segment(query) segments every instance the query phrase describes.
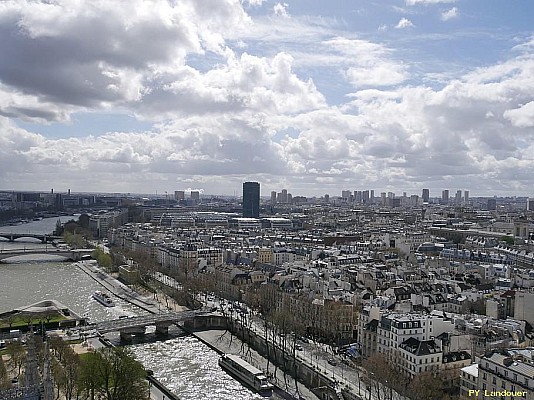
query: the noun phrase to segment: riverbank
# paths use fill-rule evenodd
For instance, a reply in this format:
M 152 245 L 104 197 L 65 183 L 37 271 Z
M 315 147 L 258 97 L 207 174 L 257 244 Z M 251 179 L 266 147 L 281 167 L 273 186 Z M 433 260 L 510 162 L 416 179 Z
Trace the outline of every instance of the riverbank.
M 220 354 L 228 353 L 239 355 L 248 362 L 258 368 L 267 373 L 272 383 L 279 389 L 275 392 L 281 397 L 289 399 L 300 399 L 319 400 L 319 398 L 300 382 L 296 381 L 279 368 L 275 368 L 275 366 L 266 359 L 229 332 L 224 330 L 206 330 L 204 331 L 192 331 L 192 335 Z
M 162 312 L 162 304 L 157 302 L 150 298 L 141 295 L 113 277 L 105 272 L 97 266 L 96 262 L 92 261 L 81 261 L 74 264 L 80 269 L 114 295 L 150 313 L 155 314 Z

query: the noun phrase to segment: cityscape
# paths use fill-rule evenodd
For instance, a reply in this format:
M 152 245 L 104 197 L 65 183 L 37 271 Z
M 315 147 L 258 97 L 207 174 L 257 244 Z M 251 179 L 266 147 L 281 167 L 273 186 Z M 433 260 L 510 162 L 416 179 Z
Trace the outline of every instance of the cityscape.
M 220 197 L 194 191 L 177 190 L 171 195 L 147 196 L 108 194 L 2 191 L 0 198 L 4 221 L 1 232 L 60 215 L 87 215 L 84 237 L 94 243 L 103 243 L 113 252 L 131 255 L 129 266 L 116 266 L 112 275 L 134 288 L 150 270 L 150 282 L 173 284 L 202 295 L 204 306 L 216 303 L 212 314 L 232 321 L 226 324 L 234 325 L 272 323 L 285 311 L 292 317 L 284 322 L 296 337 L 282 346 L 300 364 L 296 378 L 311 392 L 302 398 L 384 399 L 431 398 L 481 398 L 489 393 L 507 398 L 532 398 L 533 374 L 532 354 L 534 317 L 534 199 L 522 197 L 473 197 L 468 190 L 457 190 L 452 197 L 446 188 L 435 195 L 428 189 L 421 189 L 421 195 L 363 190 L 348 190 L 314 199 L 292 194 L 286 188 L 263 195 L 260 182 L 243 182 L 239 197 Z M 321 388 L 314 387 L 304 371 L 307 351 L 317 356 L 315 373 L 324 375 Z M 234 304 L 255 318 L 246 324 L 241 310 L 234 314 L 221 304 Z M 278 299 L 270 307 L 261 299 L 268 293 Z M 190 309 L 193 303 L 182 298 L 181 303 Z M 311 346 L 326 346 L 323 354 Z M 236 340 L 248 341 L 235 330 Z M 280 362 L 274 354 L 271 363 Z
M 534 3 L 530 0 L 382 0 L 320 1 L 298 0 L 3 0 L 0 6 L 0 399 L 37 400 L 395 400 L 534 399 Z

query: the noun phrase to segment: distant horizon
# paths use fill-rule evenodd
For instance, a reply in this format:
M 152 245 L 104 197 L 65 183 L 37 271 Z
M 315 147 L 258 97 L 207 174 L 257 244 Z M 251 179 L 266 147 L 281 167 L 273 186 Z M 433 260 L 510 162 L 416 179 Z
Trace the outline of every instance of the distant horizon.
M 71 190 L 70 195 L 123 195 L 165 198 L 168 197 L 174 200 L 174 191 L 149 193 L 131 192 L 116 192 L 94 191 L 77 191 Z M 473 195 L 470 190 L 469 199 L 486 198 L 508 198 L 525 199 L 534 198 L 534 196 L 509 194 L 507 195 L 499 195 L 495 194 L 489 195 Z M 18 192 L 52 194 L 50 188 L 48 191 L 38 190 L 6 189 L 0 189 L 0 193 L 14 193 Z M 234 194 L 210 193 L 204 191 L 199 193 L 201 197 L 215 197 L 219 196 L 241 198 L 242 194 L 241 192 Z M 341 192 L 337 193 L 324 193 L 321 195 L 307 195 L 290 193 L 289 188 L 287 192 L 292 194 L 293 197 L 300 196 L 310 198 L 322 198 L 326 194 L 333 198 L 341 197 Z M 449 202 L 454 202 L 456 192 L 450 191 L 449 198 Z M 260 197 L 266 199 L 270 199 L 270 194 L 262 194 L 260 181 Z M 53 194 L 69 194 L 68 189 L 64 191 L 56 191 L 55 188 Z M 441 190 L 439 195 L 433 196 L 430 190 L 430 199 L 441 199 Z M 402 197 L 403 191 L 394 192 L 396 197 Z M 421 199 L 421 194 L 406 192 L 407 196 L 418 195 Z M 380 191 L 375 190 L 375 194 L 374 198 L 380 198 Z M 177 192 L 183 189 L 176 189 Z M 462 189 L 462 196 L 465 194 Z M 184 190 L 186 194 L 190 192 Z M 350 191 L 352 196 L 354 191 Z

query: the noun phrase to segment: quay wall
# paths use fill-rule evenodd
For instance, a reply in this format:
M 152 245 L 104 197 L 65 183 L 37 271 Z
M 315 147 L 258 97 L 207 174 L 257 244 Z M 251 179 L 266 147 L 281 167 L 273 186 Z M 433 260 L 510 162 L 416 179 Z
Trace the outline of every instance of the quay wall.
M 282 370 L 291 377 L 296 379 L 307 387 L 314 394 L 319 398 L 325 400 L 362 400 L 359 396 L 339 386 L 337 382 L 319 367 L 307 365 L 304 361 L 294 357 L 279 347 L 274 345 L 252 330 L 245 328 L 238 324 L 233 324 L 229 323 L 222 329 L 226 329 L 241 341 L 246 343 L 260 355 Z M 189 323 L 185 327 L 189 332 L 212 349 L 220 354 L 225 352 L 217 344 L 205 339 L 194 331 L 201 331 L 205 329 L 221 329 L 220 322 L 218 319 L 214 327 L 206 324 L 207 320 L 203 322 L 197 323 Z
M 152 376 L 147 376 L 147 380 L 151 385 L 155 387 L 163 394 L 165 399 L 174 400 L 181 400 L 176 395 L 171 392 L 160 382 L 155 378 Z

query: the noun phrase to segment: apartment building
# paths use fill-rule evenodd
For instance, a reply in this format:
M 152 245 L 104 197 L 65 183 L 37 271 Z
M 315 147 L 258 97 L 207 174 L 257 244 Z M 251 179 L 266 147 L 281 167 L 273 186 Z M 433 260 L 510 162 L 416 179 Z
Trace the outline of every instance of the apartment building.
M 430 340 L 442 333 L 455 330 L 453 322 L 440 316 L 434 315 L 418 314 L 390 313 L 381 317 L 377 331 L 377 351 L 382 354 L 395 353 L 402 343 L 411 338 L 426 341 Z
M 443 350 L 441 345 L 442 344 L 433 339 L 427 340 L 420 340 L 413 337 L 410 337 L 399 345 L 398 353 L 400 357 L 398 364 L 401 370 L 407 377 L 412 378 L 419 373 L 428 372 L 438 372 L 441 368 L 443 357 Z
M 462 381 L 461 393 L 464 398 L 476 398 L 480 399 L 488 397 L 512 399 L 525 399 L 530 400 L 534 399 L 534 362 L 532 357 L 534 348 L 526 348 L 524 349 L 510 349 L 499 351 L 494 351 L 486 353 L 480 360 L 478 364 L 478 375 L 476 378 L 475 367 L 471 366 L 462 369 Z M 473 378 L 477 379 L 474 385 Z

